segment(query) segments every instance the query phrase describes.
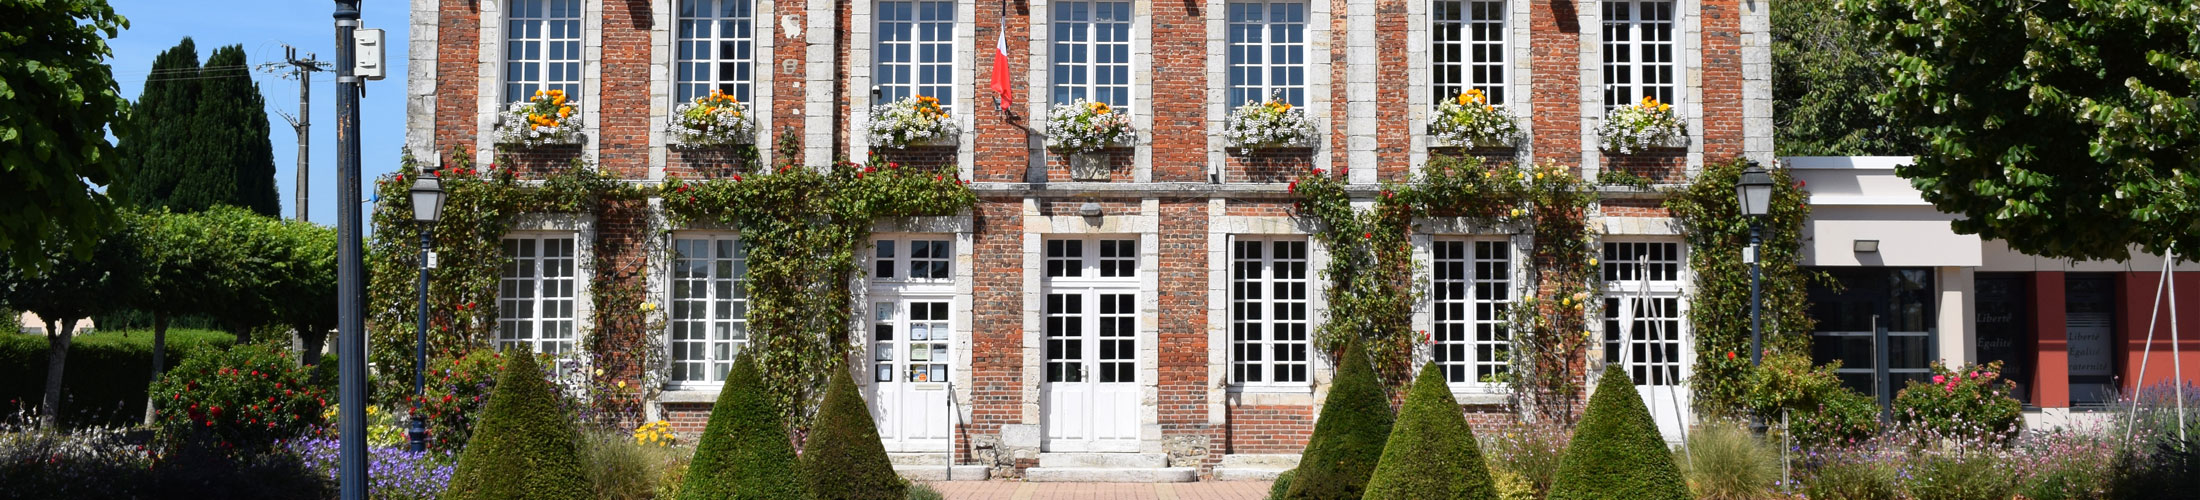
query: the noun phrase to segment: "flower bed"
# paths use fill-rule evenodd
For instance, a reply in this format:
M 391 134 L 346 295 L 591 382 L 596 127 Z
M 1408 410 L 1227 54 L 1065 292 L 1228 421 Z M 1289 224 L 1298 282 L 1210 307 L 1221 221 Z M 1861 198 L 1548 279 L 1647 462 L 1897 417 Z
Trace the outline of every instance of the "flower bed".
M 918 95 L 904 98 L 872 108 L 868 136 L 873 148 L 900 149 L 915 145 L 932 145 L 954 140 L 961 131 L 935 97 Z
M 510 103 L 499 115 L 495 130 L 498 143 L 530 148 L 554 144 L 574 144 L 582 141 L 582 121 L 575 106 L 578 102 L 570 101 L 562 90 L 538 91 L 527 100 Z

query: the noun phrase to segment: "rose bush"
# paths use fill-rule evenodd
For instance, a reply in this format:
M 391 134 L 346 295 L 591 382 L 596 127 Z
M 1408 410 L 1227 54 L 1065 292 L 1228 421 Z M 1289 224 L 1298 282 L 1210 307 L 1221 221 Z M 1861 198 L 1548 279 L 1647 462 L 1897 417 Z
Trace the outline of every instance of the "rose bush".
M 216 354 L 191 357 L 153 383 L 150 394 L 162 403 L 154 418 L 160 434 L 171 442 L 196 441 L 221 449 L 254 452 L 266 450 L 280 440 L 299 436 L 321 424 L 329 395 L 311 382 L 311 369 L 299 366 L 287 351 L 264 345 L 244 345 Z

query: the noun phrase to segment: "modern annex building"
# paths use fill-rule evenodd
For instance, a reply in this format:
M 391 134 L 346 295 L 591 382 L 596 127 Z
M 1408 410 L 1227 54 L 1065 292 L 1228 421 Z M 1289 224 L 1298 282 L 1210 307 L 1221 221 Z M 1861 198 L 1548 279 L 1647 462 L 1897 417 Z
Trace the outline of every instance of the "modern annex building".
M 564 90 L 587 126 L 581 144 L 533 149 L 509 160 L 530 176 L 582 156 L 630 182 L 727 177 L 746 169 L 715 153 L 679 147 L 663 132 L 673 106 L 716 89 L 754 106 L 759 145 L 783 136 L 801 140 L 798 159 L 764 148 L 763 160 L 817 166 L 879 152 L 895 162 L 954 165 L 981 198 L 968 215 L 879 219 L 849 332 L 886 447 L 913 474 L 945 471 L 951 455 L 958 480 L 986 473 L 1044 479 L 1180 480 L 1267 475 L 1296 463 L 1330 379 L 1329 361 L 1307 344 L 1325 309 L 1319 272 L 1329 256 L 1292 212 L 1286 184 L 1298 172 L 1323 168 L 1361 186 L 1406 179 L 1433 155 L 1462 153 L 1425 133 L 1434 105 L 1472 88 L 1522 118 L 1525 141 L 1471 154 L 1523 164 L 1554 162 L 1587 177 L 1620 168 L 1666 185 L 1683 182 L 1704 165 L 1746 157 L 1773 165 L 1769 2 L 1736 0 L 809 0 L 413 0 L 407 128 L 410 152 L 430 159 L 463 145 L 490 163 L 497 111 L 540 90 Z M 2144 258 L 2129 264 L 2066 263 L 2014 254 L 1998 243 L 1957 235 L 1890 170 L 1896 159 L 1796 159 L 1792 167 L 1818 194 L 1809 265 L 1832 267 L 1849 288 L 1822 296 L 1820 359 L 1845 359 L 1857 388 L 1885 390 L 1933 361 L 2009 360 L 2033 404 L 2060 414 L 2135 376 L 2152 269 Z M 1454 393 L 1477 426 L 1511 421 L 1503 386 L 1473 375 L 1503 370 L 1504 337 L 1487 333 L 1520 292 L 1528 236 L 1449 219 L 1419 220 L 1412 242 L 1430 288 L 1414 326 L 1437 333 L 1421 358 L 1449 365 Z M 1589 359 L 1664 366 L 1677 377 L 1637 378 L 1669 435 L 1685 425 L 1692 338 L 1687 329 L 1688 253 L 1655 196 L 1610 192 L 1593 215 L 1611 266 L 1637 262 L 1672 270 L 1605 282 L 1609 290 L 1645 294 L 1627 314 L 1665 334 L 1628 336 L 1648 349 L 1592 349 Z M 631 214 L 530 219 L 506 239 L 515 289 L 544 292 L 500 297 L 513 331 L 554 332 L 499 341 L 571 346 L 571 332 L 590 324 L 584 284 L 601 242 L 635 238 Z M 651 410 L 690 434 L 701 430 L 730 359 L 746 340 L 740 313 L 677 316 L 659 337 L 682 366 Z M 728 304 L 740 311 L 741 243 L 730 230 L 674 229 L 674 259 L 699 273 L 649 272 L 655 302 Z M 1082 97 L 1130 111 L 1136 143 L 1106 151 L 1097 175 L 1042 147 L 1048 106 Z M 1223 120 L 1233 106 L 1273 95 L 1315 116 L 1321 139 L 1309 147 L 1248 153 L 1224 147 Z M 872 105 L 915 94 L 937 98 L 964 132 L 947 144 L 875 151 L 866 135 Z M 1646 96 L 1671 104 L 1688 123 L 1686 145 L 1624 154 L 1602 152 L 1595 130 L 1609 110 Z M 994 92 L 995 50 L 1006 52 L 1008 95 Z M 661 270 L 676 264 L 628 250 L 606 250 Z M 1869 362 L 1887 354 L 1886 377 Z

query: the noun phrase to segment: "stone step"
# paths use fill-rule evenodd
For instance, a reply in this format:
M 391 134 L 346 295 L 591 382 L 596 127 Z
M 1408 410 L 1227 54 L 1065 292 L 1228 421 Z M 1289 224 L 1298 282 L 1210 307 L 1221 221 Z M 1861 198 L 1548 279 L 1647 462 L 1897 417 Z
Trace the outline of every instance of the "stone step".
M 924 452 L 920 453 L 898 452 L 888 452 L 890 462 L 894 465 L 931 465 L 935 466 L 948 464 L 949 460 L 946 452 Z
M 990 471 L 988 467 L 981 465 L 955 465 L 951 467 L 944 465 L 909 465 L 895 464 L 894 468 L 897 474 L 906 479 L 918 481 L 980 481 L 989 479 Z
M 1214 480 L 1219 481 L 1273 481 L 1284 472 L 1291 469 L 1261 469 L 1218 467 L 1214 469 Z
M 1138 468 L 1033 467 L 1025 470 L 1025 480 L 1033 482 L 1096 482 L 1129 483 L 1194 482 L 1198 480 L 1197 470 L 1189 467 Z
M 1163 453 L 1040 453 L 1038 467 L 1049 468 L 1101 468 L 1124 469 L 1150 469 L 1167 467 L 1167 455 Z
M 1230 454 L 1224 456 L 1219 466 L 1233 468 L 1289 470 L 1297 467 L 1301 458 L 1300 454 Z

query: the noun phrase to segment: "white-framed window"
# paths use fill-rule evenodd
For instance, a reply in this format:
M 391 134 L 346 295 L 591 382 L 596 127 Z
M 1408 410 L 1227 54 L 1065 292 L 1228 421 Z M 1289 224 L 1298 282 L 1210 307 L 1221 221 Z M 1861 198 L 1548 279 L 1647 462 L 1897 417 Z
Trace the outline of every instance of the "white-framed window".
M 527 236 L 508 236 L 501 241 L 501 253 L 504 259 L 499 282 L 496 348 L 500 350 L 518 348 L 546 354 L 563 355 L 574 351 L 577 327 L 577 275 L 576 238 L 570 235 L 531 235 Z
M 1605 362 L 1624 368 L 1638 386 L 1679 386 L 1683 373 L 1682 347 L 1684 323 L 1681 282 L 1683 259 L 1678 242 L 1604 242 L 1600 266 L 1605 285 L 1602 320 Z
M 1138 243 L 1136 239 L 1107 238 L 1090 238 L 1086 239 L 1050 239 L 1045 242 L 1045 255 L 1046 277 L 1050 279 L 1124 279 L 1137 277 Z
M 943 382 L 949 380 L 951 366 L 949 344 L 954 335 L 950 315 L 950 299 L 944 296 L 919 296 L 897 297 L 888 296 L 874 303 L 872 329 L 873 378 L 879 382 L 893 382 L 897 376 L 908 382 Z
M 686 102 L 718 90 L 744 103 L 752 101 L 754 81 L 755 42 L 753 0 L 679 0 L 676 40 L 675 86 L 676 102 Z
M 1136 381 L 1137 319 L 1141 305 L 1138 289 L 1138 239 L 1115 236 L 1050 239 L 1045 242 L 1044 306 L 1045 358 L 1048 382 L 1082 382 L 1127 383 Z
M 1131 86 L 1131 49 L 1132 3 L 1125 1 L 1102 1 L 1072 0 L 1051 3 L 1054 16 L 1051 25 L 1052 103 L 1062 104 L 1084 98 L 1128 111 L 1132 103 Z
M 871 278 L 876 281 L 895 282 L 945 282 L 953 277 L 953 248 L 951 239 L 943 235 L 922 235 L 904 237 L 878 238 L 873 242 L 872 269 Z
M 579 97 L 581 80 L 581 0 L 510 0 L 505 29 L 505 101 L 526 100 L 539 90 L 560 90 L 570 97 Z
M 938 99 L 940 105 L 952 114 L 954 110 L 953 93 L 955 65 L 953 38 L 955 27 L 956 3 L 952 1 L 926 0 L 880 0 L 873 16 L 877 18 L 874 79 L 880 104 L 915 95 L 929 96 Z
M 1509 51 L 1508 7 L 1505 0 L 1436 0 L 1431 7 L 1431 51 L 1433 98 L 1438 100 L 1449 99 L 1471 89 L 1481 89 L 1491 105 L 1505 105 L 1508 97 Z
M 1602 44 L 1604 88 L 1604 105 L 1608 108 L 1630 105 L 1649 95 L 1666 104 L 1678 104 L 1678 45 L 1675 38 L 1677 6 L 1673 0 L 1608 0 L 1600 3 L 1603 15 Z
M 734 359 L 747 345 L 749 338 L 745 321 L 748 305 L 745 289 L 745 248 L 736 236 L 688 234 L 675 237 L 673 244 L 668 347 L 671 352 L 671 381 L 676 386 L 705 386 L 723 383 Z
M 1272 97 L 1295 106 L 1307 105 L 1307 54 L 1308 4 L 1301 0 L 1232 0 L 1227 3 L 1227 106 L 1234 107 L 1250 102 L 1264 101 Z
M 1241 385 L 1303 385 L 1309 381 L 1309 341 L 1311 328 L 1309 318 L 1308 242 L 1303 238 L 1288 239 L 1239 239 L 1231 245 L 1231 381 Z
M 1432 290 L 1434 361 L 1453 385 L 1492 387 L 1501 385 L 1501 378 L 1509 372 L 1509 307 L 1513 297 L 1511 244 L 1502 240 L 1438 240 L 1433 243 Z

